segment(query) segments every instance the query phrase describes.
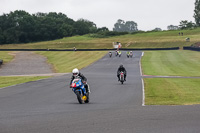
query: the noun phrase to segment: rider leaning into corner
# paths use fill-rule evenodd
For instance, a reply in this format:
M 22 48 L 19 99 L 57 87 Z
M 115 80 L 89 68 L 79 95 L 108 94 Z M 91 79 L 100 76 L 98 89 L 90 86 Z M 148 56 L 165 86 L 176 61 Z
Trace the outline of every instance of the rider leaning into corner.
M 72 74 L 73 74 L 71 78 L 70 85 L 71 88 L 72 81 L 76 78 L 75 77 L 79 76 L 80 77 L 82 82 L 84 84 L 84 88 L 83 91 L 85 96 L 87 92 L 90 92 L 89 88 L 87 84 L 87 78 L 82 74 L 81 74 L 77 68 L 76 68 L 72 70 Z
M 121 64 L 118 69 L 117 72 L 118 81 L 120 81 L 120 72 L 123 72 L 124 74 L 124 79 L 126 82 L 126 75 L 127 73 L 125 67 Z

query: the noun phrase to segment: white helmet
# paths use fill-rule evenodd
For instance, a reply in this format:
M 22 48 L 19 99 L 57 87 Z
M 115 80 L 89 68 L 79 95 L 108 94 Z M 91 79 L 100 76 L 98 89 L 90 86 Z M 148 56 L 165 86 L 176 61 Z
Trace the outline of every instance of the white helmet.
M 73 75 L 76 76 L 79 74 L 79 70 L 76 68 L 72 70 Z

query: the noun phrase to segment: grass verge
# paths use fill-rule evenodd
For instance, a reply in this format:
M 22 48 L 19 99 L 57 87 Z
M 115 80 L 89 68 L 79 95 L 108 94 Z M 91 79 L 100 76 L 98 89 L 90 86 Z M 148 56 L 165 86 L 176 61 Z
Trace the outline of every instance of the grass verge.
M 30 76 L 22 77 L 14 77 L 0 76 L 0 88 L 6 87 L 14 85 L 23 83 L 27 82 L 34 81 L 47 78 L 51 77 L 49 76 L 40 76 L 28 77 Z
M 180 50 L 177 50 L 173 51 L 146 51 L 142 59 L 142 64 L 143 74 L 146 75 L 154 75 L 173 76 L 200 76 L 200 52 L 192 51 Z
M 145 88 L 145 104 L 148 105 L 183 105 L 200 104 L 200 79 L 180 78 L 144 78 Z M 190 76 L 194 77 L 196 76 L 200 77 L 200 53 L 195 51 L 176 50 L 176 51 L 146 51 L 142 59 L 142 61 L 143 75 L 152 75 L 173 76 L 184 76 L 188 77 Z
M 14 57 L 13 54 L 15 52 L 4 51 L 0 51 L 0 59 L 2 59 L 4 63 L 10 62 Z
M 185 79 L 181 78 L 177 79 L 167 78 L 144 78 L 145 90 L 145 104 L 148 105 L 185 105 L 200 104 L 200 79 Z
M 81 69 L 87 66 L 101 58 L 108 52 L 104 51 L 79 51 L 73 52 L 75 51 L 68 52 L 70 51 L 54 52 L 48 51 L 46 52 L 35 52 L 37 53 L 47 57 L 49 63 L 53 65 L 56 72 L 61 73 L 66 73 L 71 72 L 73 68 L 76 68 Z

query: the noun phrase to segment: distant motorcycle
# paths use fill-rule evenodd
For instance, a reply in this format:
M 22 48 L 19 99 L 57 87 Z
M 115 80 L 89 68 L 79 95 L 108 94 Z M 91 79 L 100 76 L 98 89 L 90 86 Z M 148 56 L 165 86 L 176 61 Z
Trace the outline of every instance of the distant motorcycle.
M 131 52 L 129 56 L 131 59 L 133 55 Z
M 121 53 L 119 53 L 119 57 L 121 57 Z
M 116 51 L 115 54 L 115 56 L 118 56 L 118 51 Z
M 133 52 L 131 50 L 129 53 L 129 57 L 132 58 L 133 54 Z
M 89 103 L 89 91 L 87 91 L 86 89 L 86 96 L 83 95 L 84 93 L 82 89 L 80 89 L 84 87 L 84 85 L 81 80 L 81 78 L 77 77 L 79 78 L 75 78 L 72 82 L 71 86 L 74 93 L 76 94 L 78 101 L 80 104 L 85 103 Z M 89 90 L 89 84 L 88 86 L 88 90 Z
M 109 57 L 111 58 L 112 57 L 112 53 L 110 51 L 109 53 Z
M 124 79 L 124 73 L 122 72 L 120 72 L 120 80 L 121 84 L 123 84 L 125 80 Z
M 127 58 L 129 58 L 129 56 L 131 55 L 127 54 Z

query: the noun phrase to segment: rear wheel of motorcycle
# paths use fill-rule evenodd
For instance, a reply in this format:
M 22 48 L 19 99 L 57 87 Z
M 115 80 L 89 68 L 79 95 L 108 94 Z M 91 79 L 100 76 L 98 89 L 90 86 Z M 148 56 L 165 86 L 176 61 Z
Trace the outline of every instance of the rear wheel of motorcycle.
M 76 92 L 77 98 L 79 103 L 82 104 L 83 102 L 81 95 L 79 92 Z
M 85 103 L 89 103 L 89 92 L 87 92 L 86 97 L 87 95 L 87 101 L 86 99 Z

